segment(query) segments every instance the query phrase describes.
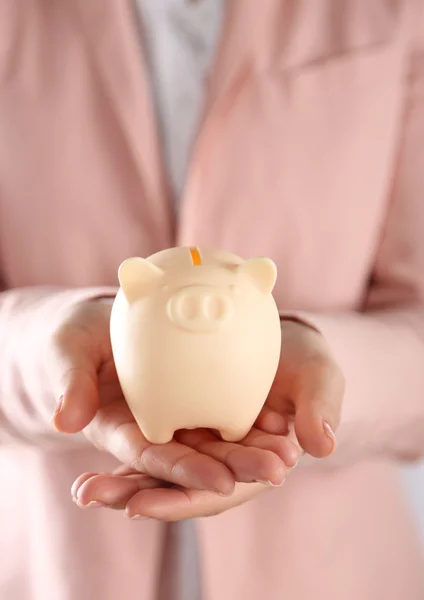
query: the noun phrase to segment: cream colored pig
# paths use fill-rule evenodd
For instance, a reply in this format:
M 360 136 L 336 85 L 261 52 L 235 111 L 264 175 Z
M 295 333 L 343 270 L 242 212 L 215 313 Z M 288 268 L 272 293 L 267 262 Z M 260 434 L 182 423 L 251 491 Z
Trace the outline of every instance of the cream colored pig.
M 271 293 L 276 279 L 276 267 L 269 258 L 255 258 L 244 261 L 231 253 L 184 247 L 178 247 L 162 251 L 147 258 L 129 258 L 121 264 L 118 275 L 121 287 L 114 302 L 111 318 L 111 340 L 118 375 L 125 398 L 143 434 L 151 443 L 165 443 L 171 440 L 176 430 L 203 427 L 219 430 L 224 441 L 238 441 L 247 434 L 263 406 L 275 376 L 280 356 L 281 332 L 278 310 Z

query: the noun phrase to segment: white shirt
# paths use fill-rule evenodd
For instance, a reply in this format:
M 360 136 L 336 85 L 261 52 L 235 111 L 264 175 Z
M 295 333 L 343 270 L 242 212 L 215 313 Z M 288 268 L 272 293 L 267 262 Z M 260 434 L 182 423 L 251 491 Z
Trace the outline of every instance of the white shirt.
M 187 167 L 203 106 L 205 82 L 214 59 L 220 33 L 224 10 L 224 0 L 137 0 L 136 4 L 140 15 L 143 38 L 146 47 L 157 111 L 158 121 L 161 130 L 164 156 L 170 180 L 176 199 L 181 195 L 185 183 Z
M 185 185 L 187 167 L 203 106 L 205 82 L 214 59 L 224 13 L 224 0 L 135 0 L 141 24 L 142 42 L 146 48 L 152 88 L 156 103 L 156 112 L 161 133 L 164 158 L 174 196 L 176 210 Z M 160 591 L 161 600 L 201 600 L 199 565 L 195 531 L 192 521 L 169 526 L 166 548 L 171 553 L 177 551 L 177 564 L 169 565 L 169 554 L 165 555 L 165 572 L 174 574 Z

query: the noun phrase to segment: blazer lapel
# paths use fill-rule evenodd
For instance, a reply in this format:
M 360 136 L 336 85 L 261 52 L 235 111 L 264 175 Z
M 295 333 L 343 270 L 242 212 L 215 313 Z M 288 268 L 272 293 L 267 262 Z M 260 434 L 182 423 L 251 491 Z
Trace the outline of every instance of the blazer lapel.
M 102 84 L 110 98 L 111 107 L 120 123 L 132 158 L 140 177 L 142 201 L 147 205 L 152 224 L 162 245 L 170 244 L 172 239 L 173 223 L 168 183 L 166 178 L 157 125 L 157 121 L 149 83 L 149 76 L 142 46 L 141 33 L 138 29 L 137 16 L 130 0 L 121 0 L 117 2 L 106 2 L 102 0 L 75 0 L 74 5 L 86 36 L 89 49 Z

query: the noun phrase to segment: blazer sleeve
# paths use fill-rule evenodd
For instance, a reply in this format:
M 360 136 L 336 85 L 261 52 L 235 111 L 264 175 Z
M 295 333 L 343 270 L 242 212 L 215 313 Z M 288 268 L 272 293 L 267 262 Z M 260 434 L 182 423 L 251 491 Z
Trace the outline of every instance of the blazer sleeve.
M 7 444 L 28 444 L 46 447 L 74 447 L 87 443 L 82 435 L 64 435 L 55 431 L 51 424 L 51 419 L 57 400 L 52 391 L 43 368 L 43 345 L 54 315 L 80 301 L 113 296 L 117 290 L 110 288 L 63 290 L 49 288 L 28 288 L 0 292 L 0 446 Z
M 370 455 L 379 455 L 405 460 L 424 457 L 424 20 L 422 16 L 416 20 L 417 31 L 405 84 L 405 106 L 401 138 L 390 203 L 375 261 L 370 285 L 365 302 L 364 312 L 360 314 L 297 315 L 302 319 L 321 331 L 329 343 L 346 377 L 347 387 L 341 422 L 338 433 L 339 443 L 337 450 L 328 464 L 343 463 Z

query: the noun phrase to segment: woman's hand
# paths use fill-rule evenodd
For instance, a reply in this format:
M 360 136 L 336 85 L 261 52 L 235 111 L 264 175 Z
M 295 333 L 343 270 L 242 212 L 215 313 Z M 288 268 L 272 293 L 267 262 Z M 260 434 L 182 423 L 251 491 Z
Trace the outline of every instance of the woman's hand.
M 338 425 L 345 385 L 343 375 L 335 362 L 323 337 L 313 329 L 301 323 L 287 320 L 282 323 L 283 343 L 279 369 L 267 402 L 257 421 L 255 432 L 259 430 L 266 431 L 271 435 L 286 436 L 296 445 L 299 438 L 303 449 L 313 456 L 324 457 L 332 453 L 335 446 L 334 431 Z M 238 505 L 266 490 L 269 486 L 257 484 L 237 484 L 233 494 L 225 499 L 207 491 L 172 485 L 159 479 L 151 479 L 124 467 L 113 474 L 102 474 L 86 473 L 75 481 L 72 492 L 74 501 L 81 507 L 91 507 L 104 506 L 116 509 L 124 509 L 131 518 L 151 517 L 168 521 L 213 515 Z M 211 445 L 218 443 L 212 432 L 200 430 L 189 432 L 181 432 L 182 440 L 188 447 L 195 447 L 199 440 L 209 439 Z
M 165 482 L 139 473 L 132 469 L 122 467 L 113 473 L 96 475 L 89 472 L 80 476 L 75 482 L 72 488 L 72 499 L 80 508 L 99 508 L 104 507 L 116 510 L 125 510 L 126 517 L 136 520 L 143 520 L 151 518 L 168 522 L 216 515 L 242 504 L 269 489 L 268 485 L 257 483 L 236 483 L 233 494 L 227 497 L 223 497 L 209 491 L 192 489 L 174 485 Z
M 275 415 L 289 422 L 293 420 L 297 439 L 305 452 L 317 458 L 324 458 L 335 450 L 335 432 L 339 423 L 345 388 L 345 379 L 324 338 L 318 331 L 303 323 L 291 320 L 282 320 L 282 347 L 279 366 L 275 380 L 265 406 L 267 410 L 262 412 L 257 421 L 256 425 L 263 430 L 279 434 L 279 424 L 273 420 Z
M 206 490 L 225 495 L 233 494 L 235 482 L 263 481 L 276 485 L 283 483 L 287 469 L 296 463 L 300 455 L 297 445 L 286 437 L 254 427 L 243 441 L 237 444 L 224 442 L 208 430 L 180 431 L 170 443 L 162 445 L 151 445 L 142 435 L 123 397 L 114 366 L 110 341 L 109 327 L 111 302 L 92 301 L 78 304 L 58 321 L 48 341 L 48 350 L 45 362 L 51 384 L 60 400 L 52 421 L 57 430 L 66 433 L 82 432 L 98 449 L 110 452 L 125 465 L 152 477 L 191 489 Z M 280 422 L 278 415 L 270 415 L 273 425 Z

